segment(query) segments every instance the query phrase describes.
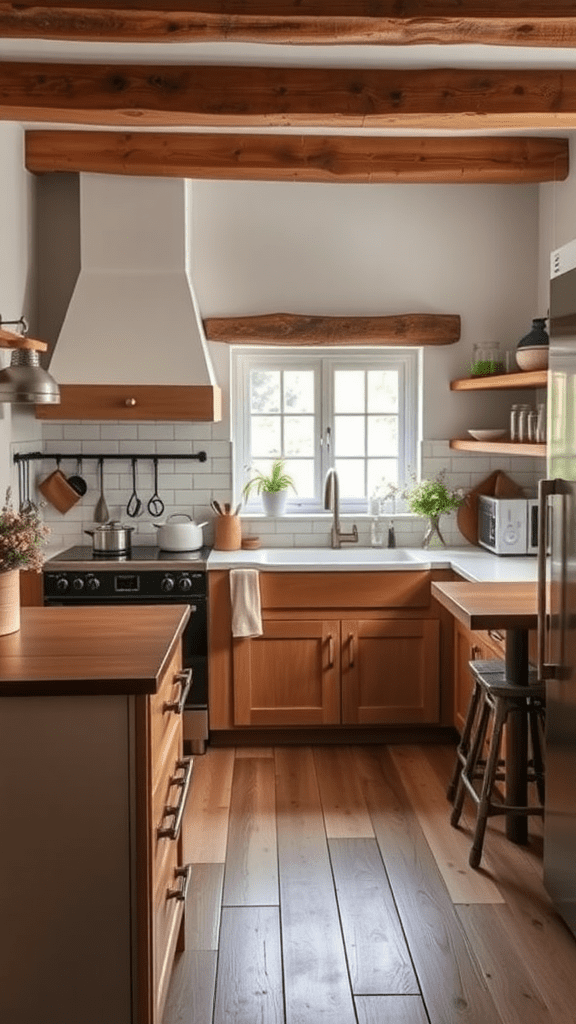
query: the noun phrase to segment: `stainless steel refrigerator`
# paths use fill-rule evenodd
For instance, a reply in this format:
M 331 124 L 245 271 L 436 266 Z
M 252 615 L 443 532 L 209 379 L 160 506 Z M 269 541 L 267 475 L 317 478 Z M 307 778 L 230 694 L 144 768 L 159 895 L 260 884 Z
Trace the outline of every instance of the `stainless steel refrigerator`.
M 541 676 L 547 680 L 546 711 L 546 806 L 544 840 L 544 882 L 556 908 L 576 935 L 576 245 L 575 241 L 552 253 L 550 288 L 550 336 L 547 432 L 548 456 L 547 479 L 540 482 L 538 575 L 539 579 L 539 665 Z

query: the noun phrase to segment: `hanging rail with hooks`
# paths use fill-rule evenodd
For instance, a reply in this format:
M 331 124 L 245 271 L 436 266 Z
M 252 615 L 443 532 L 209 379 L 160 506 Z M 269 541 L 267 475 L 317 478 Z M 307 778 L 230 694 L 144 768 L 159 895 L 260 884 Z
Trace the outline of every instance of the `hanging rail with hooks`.
M 162 460 L 196 460 L 204 463 L 207 459 L 207 453 L 203 451 L 185 454 L 177 453 L 154 453 L 148 454 L 138 453 L 134 454 L 130 453 L 45 453 L 37 451 L 26 453 L 14 453 L 13 460 L 16 464 L 39 460 L 71 461 L 104 460 L 126 461 L 137 460 L 147 461 Z

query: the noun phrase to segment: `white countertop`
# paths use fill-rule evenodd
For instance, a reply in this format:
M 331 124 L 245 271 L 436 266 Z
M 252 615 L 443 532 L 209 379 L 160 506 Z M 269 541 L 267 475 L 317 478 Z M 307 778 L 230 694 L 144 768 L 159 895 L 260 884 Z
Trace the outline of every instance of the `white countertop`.
M 497 556 L 483 549 L 468 546 L 431 551 L 418 548 L 395 549 L 359 548 L 346 547 L 339 550 L 328 548 L 262 548 L 255 550 L 223 551 L 213 550 L 208 557 L 208 569 L 256 568 L 262 571 L 379 571 L 429 569 L 451 569 L 470 582 L 537 582 L 537 560 L 535 556 Z

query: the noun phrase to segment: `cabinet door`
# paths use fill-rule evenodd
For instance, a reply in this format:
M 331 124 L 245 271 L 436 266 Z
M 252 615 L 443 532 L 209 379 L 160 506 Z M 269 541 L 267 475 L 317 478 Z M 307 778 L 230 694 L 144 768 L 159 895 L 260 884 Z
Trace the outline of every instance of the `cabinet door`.
M 358 620 L 342 621 L 342 721 L 346 724 L 385 724 L 436 723 L 439 719 L 439 621 L 430 619 L 394 620 Z
M 454 725 L 458 731 L 462 731 L 473 687 L 469 664 L 473 660 L 489 660 L 499 656 L 504 658 L 504 652 L 499 652 L 487 646 L 477 632 L 471 631 L 457 621 L 455 625 L 454 641 L 455 645 L 454 680 Z
M 264 620 L 263 636 L 233 640 L 234 704 L 234 725 L 310 725 L 337 724 L 340 720 L 340 629 L 337 621 L 302 618 L 297 620 Z

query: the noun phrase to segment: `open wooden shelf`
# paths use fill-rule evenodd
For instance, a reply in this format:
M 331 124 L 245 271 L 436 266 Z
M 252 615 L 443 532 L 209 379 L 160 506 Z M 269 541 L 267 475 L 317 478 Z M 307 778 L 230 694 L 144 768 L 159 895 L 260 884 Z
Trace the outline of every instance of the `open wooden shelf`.
M 449 442 L 452 449 L 477 453 L 527 456 L 546 457 L 546 443 L 513 442 L 504 439 L 496 441 L 479 441 L 464 439 L 454 439 Z
M 453 380 L 450 384 L 450 389 L 456 391 L 483 390 L 530 389 L 543 388 L 547 387 L 548 379 L 548 371 L 543 369 L 538 371 L 525 371 L 482 377 L 475 377 Z

